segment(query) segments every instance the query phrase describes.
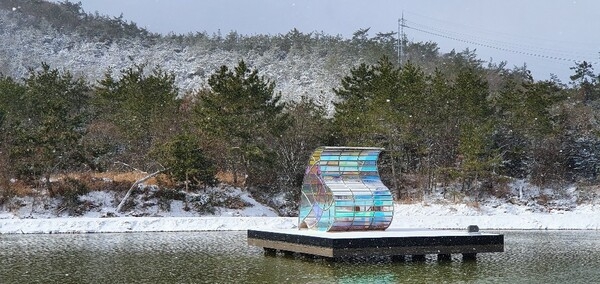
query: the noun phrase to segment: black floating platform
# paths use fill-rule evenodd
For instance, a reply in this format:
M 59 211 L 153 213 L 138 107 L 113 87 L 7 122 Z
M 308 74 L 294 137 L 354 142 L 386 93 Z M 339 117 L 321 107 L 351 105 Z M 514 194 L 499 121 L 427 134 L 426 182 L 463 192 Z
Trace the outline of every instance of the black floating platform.
M 437 254 L 439 259 L 448 259 L 450 254 L 460 253 L 465 258 L 474 259 L 477 253 L 504 252 L 504 236 L 500 234 L 495 234 L 476 232 L 442 230 L 408 229 L 397 229 L 389 228 L 384 231 L 325 232 L 310 230 L 299 230 L 295 229 L 281 230 L 248 230 L 248 244 L 264 248 L 266 252 L 282 251 L 286 253 L 299 253 L 330 258 L 347 257 L 392 256 L 412 255 L 415 260 L 427 254 Z

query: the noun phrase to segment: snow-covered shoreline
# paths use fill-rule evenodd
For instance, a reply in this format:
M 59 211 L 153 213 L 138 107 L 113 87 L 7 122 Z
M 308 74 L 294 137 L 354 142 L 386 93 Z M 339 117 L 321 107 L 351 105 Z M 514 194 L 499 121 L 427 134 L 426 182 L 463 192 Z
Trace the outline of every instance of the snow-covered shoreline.
M 396 208 L 391 228 L 445 229 L 464 230 L 470 225 L 478 225 L 481 230 L 600 230 L 600 211 L 594 206 L 583 206 L 567 211 L 538 212 L 518 211 L 506 212 L 506 208 L 498 207 L 492 209 L 488 208 L 472 208 L 461 204 L 455 205 L 398 204 Z M 296 228 L 297 218 L 293 217 L 214 216 L 208 217 L 118 217 L 106 218 L 84 217 L 49 218 L 30 219 L 10 218 L 4 215 L 0 220 L 0 234 L 41 234 L 64 233 L 114 233 L 137 232 L 175 232 L 198 231 L 233 231 L 253 229 L 291 229 Z
M 139 232 L 170 232 L 203 231 L 232 231 L 245 230 L 253 228 L 276 228 L 281 229 L 292 228 L 296 222 L 296 218 L 284 217 L 124 217 L 102 218 L 74 218 L 27 219 L 0 219 L 0 234 L 41 234 L 64 233 L 116 233 Z
M 93 192 L 80 197 L 80 201 L 94 205 L 77 218 L 55 209 L 60 207 L 60 201 L 56 199 L 34 200 L 30 198 L 15 199 L 0 207 L 0 234 L 99 233 L 152 232 L 217 231 L 235 231 L 253 229 L 292 229 L 297 227 L 297 217 L 279 217 L 273 209 L 258 202 L 246 191 L 231 187 L 213 189 L 222 195 L 234 197 L 246 206 L 235 208 L 215 207 L 213 214 L 200 212 L 195 210 L 185 210 L 185 204 L 178 200 L 170 200 L 169 210 L 164 210 L 158 204 L 157 200 L 145 198 L 144 194 L 138 194 L 134 199 L 136 205 L 121 213 L 116 213 L 114 193 L 108 192 Z M 452 202 L 443 198 L 440 194 L 428 196 L 420 201 L 409 203 L 396 203 L 394 207 L 394 218 L 390 228 L 411 229 L 439 229 L 464 230 L 470 225 L 477 225 L 482 230 L 600 230 L 600 204 L 595 200 L 584 203 L 573 197 L 576 191 L 570 188 L 566 197 L 543 204 L 536 202 L 534 197 L 518 194 L 514 199 L 509 200 L 490 198 L 477 202 Z M 527 193 L 536 194 L 536 190 L 528 189 Z

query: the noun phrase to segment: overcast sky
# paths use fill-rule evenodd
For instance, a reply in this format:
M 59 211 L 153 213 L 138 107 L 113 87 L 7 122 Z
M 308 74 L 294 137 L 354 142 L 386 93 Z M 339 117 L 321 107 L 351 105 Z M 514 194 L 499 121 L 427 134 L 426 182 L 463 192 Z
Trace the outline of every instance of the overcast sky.
M 410 41 L 432 41 L 438 43 L 442 52 L 448 52 L 453 49 L 461 51 L 467 48 L 476 49 L 479 57 L 486 61 L 508 61 L 508 67 L 527 65 L 537 79 L 548 79 L 551 73 L 558 75 L 565 83 L 572 72 L 569 68 L 575 65 L 574 60 L 592 62 L 600 74 L 600 1 L 592 0 L 412 0 L 295 0 L 121 0 L 72 0 L 81 2 L 86 12 L 98 12 L 104 15 L 118 16 L 122 13 L 125 20 L 135 22 L 153 32 L 166 33 L 184 33 L 204 31 L 210 34 L 220 31 L 224 35 L 231 31 L 236 31 L 241 34 L 284 34 L 295 28 L 304 33 L 316 31 L 350 38 L 357 29 L 370 27 L 369 35 L 373 36 L 379 32 L 398 31 L 398 20 L 404 15 L 407 27 L 403 30 Z

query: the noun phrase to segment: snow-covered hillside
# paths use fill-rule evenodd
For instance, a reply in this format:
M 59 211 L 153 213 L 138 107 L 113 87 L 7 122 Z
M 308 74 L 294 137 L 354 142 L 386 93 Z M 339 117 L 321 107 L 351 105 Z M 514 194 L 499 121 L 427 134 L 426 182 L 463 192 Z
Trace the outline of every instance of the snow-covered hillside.
M 28 73 L 28 68 L 39 68 L 41 62 L 47 62 L 51 67 L 67 70 L 78 76 L 84 76 L 91 82 L 97 82 L 109 69 L 114 73 L 137 64 L 146 64 L 152 67 L 157 66 L 176 75 L 176 83 L 182 94 L 205 87 L 207 78 L 222 65 L 233 66 L 240 60 L 245 60 L 251 67 L 259 70 L 260 74 L 275 82 L 284 99 L 294 100 L 306 94 L 331 110 L 331 102 L 334 97 L 332 89 L 338 85 L 341 77 L 345 75 L 341 70 L 350 70 L 350 64 L 357 64 L 350 58 L 334 58 L 329 54 L 303 53 L 291 51 L 286 54 L 274 49 L 269 50 L 261 54 L 253 51 L 243 54 L 198 45 L 186 46 L 174 44 L 166 40 L 157 40 L 151 43 L 147 40 L 136 38 L 109 40 L 95 40 L 74 34 L 62 33 L 48 26 L 40 25 L 42 28 L 28 26 L 19 23 L 14 11 L 0 10 L 0 72 L 15 78 L 24 78 Z

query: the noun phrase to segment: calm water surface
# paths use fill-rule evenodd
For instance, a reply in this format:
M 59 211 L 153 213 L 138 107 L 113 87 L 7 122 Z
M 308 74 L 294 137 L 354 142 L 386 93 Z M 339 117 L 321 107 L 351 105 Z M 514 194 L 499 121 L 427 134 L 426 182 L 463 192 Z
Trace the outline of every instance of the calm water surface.
M 261 248 L 246 246 L 246 232 L 154 233 L 56 235 L 0 235 L 0 283 L 340 283 L 600 283 L 600 232 L 592 231 L 509 231 L 505 233 L 505 253 L 479 254 L 477 262 L 462 262 L 460 255 L 453 255 L 453 261 L 438 263 L 432 255 L 424 262 L 406 262 L 394 263 L 385 258 L 381 259 L 349 262 L 331 262 L 321 259 L 308 259 L 296 257 L 265 257 Z

